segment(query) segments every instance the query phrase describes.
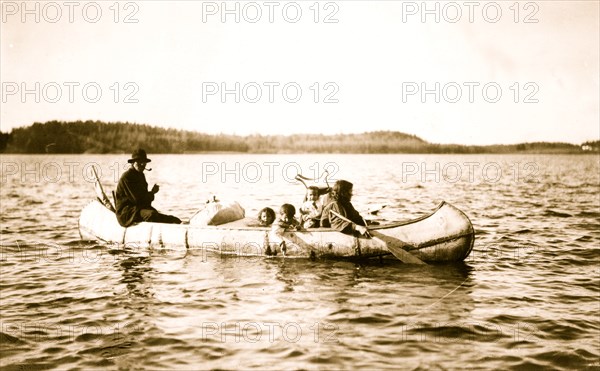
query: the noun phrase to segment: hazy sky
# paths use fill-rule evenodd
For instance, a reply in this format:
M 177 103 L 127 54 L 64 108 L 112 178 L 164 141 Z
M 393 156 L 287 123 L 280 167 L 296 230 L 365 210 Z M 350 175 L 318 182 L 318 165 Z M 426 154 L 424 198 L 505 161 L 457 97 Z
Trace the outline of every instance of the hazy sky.
M 125 121 L 206 132 L 243 134 L 336 133 L 393 130 L 414 134 L 430 142 L 472 144 L 514 143 L 528 141 L 563 141 L 577 143 L 600 138 L 599 98 L 599 1 L 533 1 L 529 2 L 365 1 L 228 2 L 166 1 L 28 2 L 25 10 L 21 1 L 2 1 L 0 76 L 2 83 L 0 130 L 6 132 L 16 127 L 49 120 L 84 120 Z

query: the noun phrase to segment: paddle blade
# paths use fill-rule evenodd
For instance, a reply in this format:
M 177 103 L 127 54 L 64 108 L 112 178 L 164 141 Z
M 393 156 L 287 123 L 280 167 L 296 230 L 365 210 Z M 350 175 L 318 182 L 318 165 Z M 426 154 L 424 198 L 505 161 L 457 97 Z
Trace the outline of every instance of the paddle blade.
M 403 248 L 403 247 L 408 245 L 400 240 L 390 236 L 385 235 L 375 230 L 370 230 L 369 232 L 372 236 L 382 240 L 386 243 L 388 249 L 394 256 L 405 264 L 409 264 L 426 265 L 426 263 Z
M 377 215 L 378 212 L 387 206 L 388 205 L 371 205 L 371 207 L 366 211 L 370 214 L 373 215 Z

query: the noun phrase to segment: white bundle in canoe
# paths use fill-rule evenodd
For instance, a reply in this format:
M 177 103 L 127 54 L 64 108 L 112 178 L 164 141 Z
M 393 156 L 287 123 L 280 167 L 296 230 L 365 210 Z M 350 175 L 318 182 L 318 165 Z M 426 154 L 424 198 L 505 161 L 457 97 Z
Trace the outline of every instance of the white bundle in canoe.
M 245 210 L 237 201 L 229 202 L 217 202 L 211 202 L 206 204 L 206 207 L 195 213 L 190 219 L 189 225 L 219 225 L 242 219 L 245 217 Z

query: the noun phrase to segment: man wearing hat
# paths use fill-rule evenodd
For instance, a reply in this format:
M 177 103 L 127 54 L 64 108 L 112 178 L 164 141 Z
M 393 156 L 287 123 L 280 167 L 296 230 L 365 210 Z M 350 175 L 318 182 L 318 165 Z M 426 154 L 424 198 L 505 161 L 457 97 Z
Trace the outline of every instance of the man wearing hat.
M 159 187 L 155 184 L 152 189 L 148 192 L 148 185 L 144 173 L 147 163 L 151 162 L 144 149 L 137 149 L 132 154 L 131 158 L 127 161 L 133 165 L 120 178 L 116 191 L 116 214 L 119 224 L 125 228 L 135 223 L 144 221 L 151 222 L 180 224 L 181 220 L 174 216 L 162 214 L 151 206 L 155 194 L 159 191 Z

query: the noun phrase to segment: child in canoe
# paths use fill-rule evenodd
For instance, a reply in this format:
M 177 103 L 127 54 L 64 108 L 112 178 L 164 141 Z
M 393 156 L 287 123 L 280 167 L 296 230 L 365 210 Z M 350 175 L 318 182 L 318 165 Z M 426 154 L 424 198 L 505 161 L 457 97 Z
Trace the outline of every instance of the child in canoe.
M 318 187 L 314 186 L 309 186 L 307 190 L 305 201 L 299 210 L 301 215 L 302 226 L 305 228 L 316 228 L 320 226 L 320 222 L 321 216 L 323 209 L 323 205 L 319 199 L 320 193 Z
M 257 218 L 258 220 L 259 225 L 264 226 L 269 226 L 274 222 L 275 218 L 275 214 L 274 210 L 268 207 L 266 207 L 261 210 L 260 211 Z
M 296 210 L 294 206 L 290 204 L 283 204 L 279 211 L 279 217 L 277 221 L 273 224 L 271 236 L 271 241 L 275 242 L 279 247 L 280 251 L 285 255 L 287 249 L 286 244 L 283 233 L 287 230 L 291 230 L 296 231 L 302 229 L 300 224 L 295 217 Z M 277 251 L 273 252 L 276 256 Z
M 296 210 L 294 206 L 290 204 L 283 204 L 279 211 L 279 218 L 273 227 L 284 230 L 286 229 L 297 230 L 301 229 L 300 223 L 298 221 L 295 217 Z

